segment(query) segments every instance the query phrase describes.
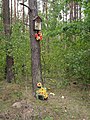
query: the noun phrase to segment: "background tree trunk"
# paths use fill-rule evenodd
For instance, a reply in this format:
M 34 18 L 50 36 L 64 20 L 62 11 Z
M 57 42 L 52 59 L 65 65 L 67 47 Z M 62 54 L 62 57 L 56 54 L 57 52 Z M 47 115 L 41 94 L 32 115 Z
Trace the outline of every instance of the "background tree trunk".
M 74 21 L 76 21 L 76 2 L 74 2 Z
M 10 11 L 11 15 L 11 25 L 12 23 L 12 12 L 13 14 L 12 9 L 12 0 L 11 1 L 11 13 Z
M 16 22 L 16 0 L 14 0 L 14 22 Z
M 23 10 L 22 15 L 22 16 L 23 28 L 23 33 L 24 31 L 24 16 L 25 18 L 24 9 L 24 5 L 23 8 L 22 12 Z M 24 0 L 22 0 L 23 5 L 24 4 Z
M 17 0 L 17 17 L 19 21 L 19 0 Z
M 78 22 L 78 11 L 79 13 L 78 8 L 78 1 L 76 4 L 76 16 Z
M 79 6 L 79 18 L 81 21 L 81 6 Z
M 65 7 L 66 9 L 65 13 L 66 11 L 65 16 L 65 20 L 67 23 L 67 13 L 68 15 L 67 10 L 67 1 Z
M 7 81 L 7 82 L 11 82 L 11 80 L 12 80 L 14 76 L 13 72 L 12 67 L 14 63 L 13 57 L 9 55 L 11 54 L 9 53 L 8 55 L 8 52 L 10 48 L 10 36 L 11 32 L 10 27 L 10 15 L 9 4 L 9 0 L 3 0 L 3 18 L 4 30 L 7 41 L 6 44 L 6 64 L 5 73 Z
M 71 1 L 70 4 L 70 23 L 73 19 L 73 1 Z
M 40 41 L 37 41 L 34 36 L 35 35 L 35 31 L 33 29 L 33 21 L 34 17 L 38 15 L 37 10 L 37 0 L 29 0 L 29 6 L 32 10 L 31 13 L 29 9 L 29 16 L 30 30 L 30 34 L 31 48 L 31 58 L 32 72 L 32 80 L 33 92 L 35 93 L 37 86 L 36 86 L 38 82 L 42 82 L 43 84 L 42 79 L 41 64 L 40 49 Z

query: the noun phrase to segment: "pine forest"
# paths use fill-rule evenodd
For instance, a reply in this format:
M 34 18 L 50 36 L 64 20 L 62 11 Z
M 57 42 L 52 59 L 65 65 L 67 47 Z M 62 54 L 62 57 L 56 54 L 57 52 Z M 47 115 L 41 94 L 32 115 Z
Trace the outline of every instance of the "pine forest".
M 90 120 L 90 0 L 0 0 L 0 120 Z

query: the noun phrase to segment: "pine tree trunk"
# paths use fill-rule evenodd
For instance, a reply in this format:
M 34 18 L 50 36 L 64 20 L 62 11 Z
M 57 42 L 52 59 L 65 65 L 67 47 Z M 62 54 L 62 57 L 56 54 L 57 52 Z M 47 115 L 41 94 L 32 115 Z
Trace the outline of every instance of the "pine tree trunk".
M 46 13 L 46 21 L 47 31 L 48 29 L 48 0 L 46 0 L 46 7 L 45 5 L 46 9 L 45 7 Z M 46 50 L 49 54 L 50 47 L 49 46 L 49 40 L 50 42 L 49 37 L 46 38 L 47 46 Z
M 11 1 L 11 25 L 12 23 L 12 0 Z
M 17 17 L 19 20 L 19 10 L 18 12 L 19 8 L 19 1 L 17 0 Z
M 63 15 L 63 23 L 64 21 L 64 16 L 65 18 L 64 13 L 64 7 L 63 9 L 63 13 L 62 11 Z
M 65 21 L 67 22 L 67 1 L 65 6 L 66 10 L 65 17 L 66 17 Z
M 76 18 L 78 22 L 78 1 L 76 4 Z
M 79 20 L 81 20 L 81 6 L 79 6 Z
M 23 25 L 24 23 L 24 5 L 23 8 L 22 19 Z M 24 4 L 24 0 L 22 0 L 23 5 Z M 24 26 L 23 28 L 23 33 L 24 31 Z
M 16 0 L 14 0 L 14 22 L 16 22 Z
M 29 16 L 30 30 L 30 34 L 31 48 L 31 58 L 32 72 L 32 79 L 33 93 L 35 93 L 37 86 L 36 86 L 38 82 L 42 82 L 42 78 L 41 65 L 40 49 L 40 41 L 37 41 L 34 36 L 35 35 L 35 31 L 33 29 L 33 21 L 34 17 L 38 15 L 37 10 L 37 0 L 29 0 L 29 6 L 32 10 L 32 12 L 29 11 Z
M 74 19 L 76 22 L 76 2 L 74 2 Z
M 71 1 L 70 6 L 70 23 L 73 19 L 73 1 Z
M 6 44 L 6 64 L 5 73 L 7 81 L 7 82 L 11 82 L 11 80 L 12 80 L 14 76 L 13 72 L 12 67 L 14 63 L 13 57 L 9 55 L 11 54 L 9 53 L 8 55 L 8 52 L 10 48 L 10 36 L 11 32 L 10 27 L 10 17 L 9 4 L 9 0 L 3 0 L 3 18 L 4 30 L 7 41 Z

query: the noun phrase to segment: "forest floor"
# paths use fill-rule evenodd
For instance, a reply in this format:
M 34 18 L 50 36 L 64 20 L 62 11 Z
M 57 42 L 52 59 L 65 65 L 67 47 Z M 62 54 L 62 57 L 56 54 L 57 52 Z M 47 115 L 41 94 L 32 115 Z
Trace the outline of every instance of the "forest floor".
M 49 96 L 48 100 L 43 101 L 39 100 L 38 100 L 32 96 L 31 88 L 28 83 L 27 87 L 25 84 L 21 84 L 9 83 L 9 84 L 5 82 L 1 81 L 0 84 L 0 120 L 90 120 L 90 88 L 86 89 L 81 85 L 72 84 L 66 87 L 60 89 L 53 88 L 51 87 L 49 91 L 48 89 Z M 54 93 L 55 94 L 50 94 L 50 93 Z

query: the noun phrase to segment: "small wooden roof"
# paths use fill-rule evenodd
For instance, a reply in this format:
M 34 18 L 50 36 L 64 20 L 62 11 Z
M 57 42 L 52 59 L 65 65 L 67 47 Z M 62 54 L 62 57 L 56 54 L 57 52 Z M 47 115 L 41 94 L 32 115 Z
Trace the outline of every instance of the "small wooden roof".
M 34 22 L 36 19 L 40 19 L 42 23 L 42 20 L 40 16 L 36 16 L 33 20 Z

